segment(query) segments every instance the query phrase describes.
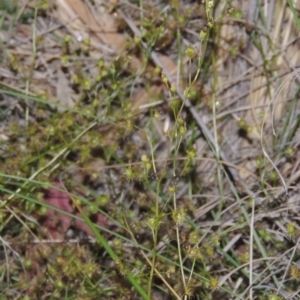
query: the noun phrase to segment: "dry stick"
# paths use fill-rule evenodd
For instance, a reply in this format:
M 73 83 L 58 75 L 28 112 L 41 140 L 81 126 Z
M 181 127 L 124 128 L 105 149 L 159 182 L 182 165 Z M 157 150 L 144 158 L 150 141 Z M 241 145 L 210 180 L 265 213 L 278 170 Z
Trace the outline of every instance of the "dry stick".
M 227 167 L 227 174 L 232 176 L 235 181 L 230 183 L 234 184 L 239 183 L 245 190 L 250 197 L 252 197 L 253 201 L 257 199 L 255 195 L 242 180 L 235 168 L 229 166 L 229 161 L 227 157 L 216 142 L 208 128 L 201 119 L 199 115 L 189 100 L 185 98 L 179 86 L 176 86 L 177 90 L 177 94 L 182 101 L 184 105 L 192 115 L 198 126 L 203 133 L 207 140 L 210 144 L 213 151 L 219 153 L 221 159 Z M 172 78 L 168 71 L 162 64 L 158 56 L 154 51 L 150 51 L 150 55 L 155 64 L 161 68 L 163 72 L 168 78 L 169 82 L 173 82 Z M 129 18 L 119 9 L 118 12 L 126 22 L 133 32 L 137 37 L 141 37 L 141 34 L 139 30 L 135 25 L 130 18 Z M 258 235 L 252 226 L 250 220 L 245 211 L 244 210 L 244 214 L 250 227 L 256 241 L 261 252 L 265 254 L 264 250 L 261 246 Z M 277 278 L 273 275 L 273 280 L 278 287 L 278 283 L 279 285 Z M 141 41 L 142 45 L 145 49 L 148 49 L 147 44 Z M 270 266 L 268 263 L 268 269 Z M 252 277 L 252 274 L 249 275 Z

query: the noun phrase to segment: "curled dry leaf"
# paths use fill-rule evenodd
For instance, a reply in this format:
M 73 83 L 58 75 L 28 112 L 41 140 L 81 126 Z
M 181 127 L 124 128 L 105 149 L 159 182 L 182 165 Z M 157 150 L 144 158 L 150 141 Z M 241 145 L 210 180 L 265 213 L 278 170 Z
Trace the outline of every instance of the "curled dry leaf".
M 87 224 L 80 220 L 75 219 L 70 216 L 52 209 L 48 209 L 47 214 L 43 220 L 42 225 L 48 229 L 48 231 L 52 238 L 63 238 L 65 233 L 71 226 L 78 230 L 82 231 L 89 235 L 94 236 L 92 231 Z M 72 202 L 67 192 L 62 191 L 63 186 L 59 183 L 55 183 L 53 187 L 49 189 L 47 195 L 44 199 L 46 203 L 55 207 L 61 210 L 77 216 L 81 217 L 81 214 L 72 206 Z M 106 220 L 104 216 L 100 214 L 97 214 L 92 216 L 93 221 L 95 224 L 103 226 L 106 225 Z
M 98 49 L 104 50 L 105 49 L 109 52 L 113 52 L 119 54 L 125 48 L 126 42 L 126 38 L 123 34 L 117 33 L 117 27 L 115 18 L 105 10 L 94 7 L 92 9 L 97 12 L 94 14 L 86 3 L 81 0 L 55 0 L 58 18 L 65 24 L 69 31 L 75 36 L 78 41 L 89 38 L 92 46 Z

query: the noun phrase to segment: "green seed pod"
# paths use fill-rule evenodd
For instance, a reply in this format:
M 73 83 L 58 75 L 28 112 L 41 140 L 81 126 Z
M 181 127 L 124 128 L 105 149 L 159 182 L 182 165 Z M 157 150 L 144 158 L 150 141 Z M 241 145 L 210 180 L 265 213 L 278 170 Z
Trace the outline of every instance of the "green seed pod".
M 185 51 L 185 53 L 190 59 L 194 57 L 196 53 L 196 51 L 192 46 L 188 46 Z

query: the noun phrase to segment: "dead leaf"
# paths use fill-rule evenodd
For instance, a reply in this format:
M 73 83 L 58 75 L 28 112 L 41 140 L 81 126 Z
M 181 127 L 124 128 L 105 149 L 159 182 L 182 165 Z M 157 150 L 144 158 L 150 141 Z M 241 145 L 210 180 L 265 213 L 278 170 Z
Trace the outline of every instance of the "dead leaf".
M 169 74 L 173 76 L 176 75 L 177 70 L 177 66 L 175 62 L 168 56 L 158 53 L 157 52 L 157 56 L 158 56 L 160 61 L 163 66 L 168 72 Z
M 96 39 L 100 40 L 105 46 L 107 46 L 117 54 L 120 54 L 126 46 L 126 38 L 123 34 L 117 33 L 117 23 L 114 17 L 103 9 L 97 9 L 97 19 L 85 2 L 78 0 L 56 0 L 58 10 L 58 14 L 71 32 L 76 36 L 77 40 L 90 38 L 92 47 L 97 45 Z M 106 49 L 102 47 L 102 51 Z
M 176 82 L 177 70 L 177 64 L 168 56 L 158 53 L 157 52 L 157 56 L 158 56 L 161 63 L 164 68 L 172 77 L 174 81 L 175 82 Z M 184 90 L 184 85 L 182 80 L 179 81 L 179 86 L 181 90 Z
M 138 108 L 141 106 L 148 103 L 151 98 L 153 99 L 154 98 L 159 95 L 164 87 L 163 85 L 153 85 L 147 90 L 144 88 L 142 88 L 135 93 L 131 99 L 132 105 L 133 103 L 133 108 L 139 109 Z
M 96 21 L 95 20 L 93 15 L 86 4 L 80 0 L 66 0 L 69 6 L 87 27 L 89 27 L 91 30 L 96 31 L 100 30 L 100 29 Z
M 69 108 L 73 108 L 75 104 L 75 102 L 72 96 L 73 91 L 72 90 L 69 86 L 69 84 L 68 80 L 65 75 L 61 70 L 58 70 L 57 75 L 58 81 L 57 79 L 56 96 L 61 105 L 58 106 L 58 110 L 59 112 L 63 112 L 67 109 Z

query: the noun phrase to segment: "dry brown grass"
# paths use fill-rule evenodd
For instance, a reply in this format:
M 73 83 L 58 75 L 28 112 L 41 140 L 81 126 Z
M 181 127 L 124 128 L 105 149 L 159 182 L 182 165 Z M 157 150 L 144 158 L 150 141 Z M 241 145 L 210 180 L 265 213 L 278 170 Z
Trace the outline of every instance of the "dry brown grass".
M 152 299 L 218 299 L 298 299 L 299 185 L 299 69 L 300 63 L 297 21 L 289 4 L 284 1 L 232 1 L 233 13 L 224 1 L 218 1 L 213 10 L 214 22 L 206 45 L 199 35 L 208 23 L 205 4 L 198 1 L 120 1 L 85 0 L 0 1 L 0 78 L 1 197 L 0 202 L 0 281 L 1 299 L 143 299 L 133 281 Z M 195 58 L 189 59 L 184 52 L 189 46 L 196 50 Z M 94 230 L 99 230 L 107 244 L 102 243 Z M 70 239 L 65 233 L 70 225 L 74 232 Z M 299 4 L 292 0 L 296 14 L 300 9 Z M 49 208 L 57 204 L 58 214 Z M 93 227 L 88 220 L 89 216 L 97 227 Z M 57 186 L 62 190 L 53 191 L 52 186 Z M 81 239 L 85 235 L 91 235 L 89 240 Z

